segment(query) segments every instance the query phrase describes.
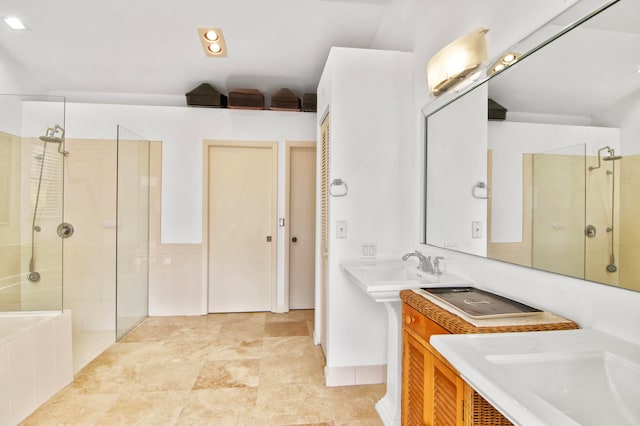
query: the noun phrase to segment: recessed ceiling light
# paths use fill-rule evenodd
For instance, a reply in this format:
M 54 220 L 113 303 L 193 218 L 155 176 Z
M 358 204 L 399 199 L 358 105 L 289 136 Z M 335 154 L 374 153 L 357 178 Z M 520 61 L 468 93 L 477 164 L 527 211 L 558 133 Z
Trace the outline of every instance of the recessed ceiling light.
M 214 42 L 212 41 L 217 41 L 219 37 L 215 30 L 209 30 L 204 34 L 204 38 L 208 41 Z
M 213 43 L 208 46 L 208 50 L 213 53 L 215 54 L 219 54 L 220 53 L 222 49 L 221 46 L 217 43 Z
M 227 57 L 227 50 L 222 29 L 209 27 L 210 28 L 198 28 L 198 30 L 200 41 L 206 55 L 210 57 Z
M 24 30 L 27 28 L 24 24 L 19 18 L 15 17 L 8 17 L 4 19 L 4 20 L 10 28 L 14 29 L 15 30 Z
M 503 57 L 503 61 L 507 63 L 509 63 L 516 59 L 515 55 L 510 53 Z

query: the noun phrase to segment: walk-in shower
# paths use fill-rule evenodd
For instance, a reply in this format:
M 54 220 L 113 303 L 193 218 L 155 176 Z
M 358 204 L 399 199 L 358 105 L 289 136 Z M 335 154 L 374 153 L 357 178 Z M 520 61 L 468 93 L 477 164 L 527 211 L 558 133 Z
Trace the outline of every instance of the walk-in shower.
M 615 166 L 606 170 L 606 175 L 611 177 L 610 192 L 610 212 L 608 224 L 606 231 L 609 236 L 609 262 L 606 267 L 606 271 L 610 273 L 615 273 L 618 269 L 615 256 L 615 233 L 616 211 L 615 207 L 616 203 L 616 170 Z M 598 161 L 596 166 L 589 166 L 588 169 L 591 172 L 601 168 L 602 166 L 602 161 L 614 161 L 622 159 L 622 155 L 616 155 L 614 149 L 609 146 L 606 146 L 597 150 L 597 159 Z M 596 229 L 590 224 L 585 232 L 588 238 L 596 235 Z M 607 150 L 607 154 L 604 158 L 601 154 Z
M 42 189 L 43 178 L 45 170 L 47 147 L 48 144 L 58 144 L 57 152 L 65 157 L 69 156 L 68 152 L 64 150 L 65 138 L 64 139 L 65 132 L 64 128 L 57 124 L 53 127 L 48 127 L 44 135 L 37 138 L 43 142 L 42 152 L 33 159 L 39 162 L 39 175 L 37 181 L 37 187 L 36 191 L 32 218 L 31 233 L 31 255 L 29 263 L 29 269 L 27 277 L 28 281 L 33 282 L 39 281 L 41 277 L 40 273 L 36 269 L 36 259 L 35 255 L 36 237 L 36 232 L 41 232 L 42 228 L 37 224 L 38 212 Z M 58 229 L 58 234 L 62 237 L 70 236 L 69 225 L 61 224 Z M 64 228 L 64 234 L 60 233 Z

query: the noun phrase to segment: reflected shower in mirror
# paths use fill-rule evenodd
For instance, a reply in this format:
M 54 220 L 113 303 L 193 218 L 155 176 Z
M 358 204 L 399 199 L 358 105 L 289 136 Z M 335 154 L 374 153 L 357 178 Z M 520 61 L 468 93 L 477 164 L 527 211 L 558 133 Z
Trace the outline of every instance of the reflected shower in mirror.
M 432 245 L 588 280 L 640 291 L 640 227 L 636 216 L 640 206 L 640 75 L 640 1 L 620 0 L 601 4 L 601 10 L 582 10 L 588 2 L 579 2 L 529 38 L 507 50 L 522 55 L 516 63 L 499 72 L 486 71 L 488 76 L 462 93 L 426 106 L 425 243 Z M 477 196 L 477 187 L 483 187 L 487 196 Z M 537 46 L 528 52 L 521 49 L 526 45 Z M 542 33 L 547 41 L 540 43 Z

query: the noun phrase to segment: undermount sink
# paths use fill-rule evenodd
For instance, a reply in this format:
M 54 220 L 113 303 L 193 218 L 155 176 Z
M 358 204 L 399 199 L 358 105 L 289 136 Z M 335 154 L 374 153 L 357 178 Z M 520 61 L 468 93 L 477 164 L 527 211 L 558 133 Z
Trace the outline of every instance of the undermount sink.
M 465 380 L 506 416 L 517 424 L 536 425 L 639 425 L 640 419 L 640 345 L 636 345 L 595 330 L 578 330 L 520 333 L 507 333 L 480 335 L 440 335 L 431 337 L 431 343 L 460 373 Z

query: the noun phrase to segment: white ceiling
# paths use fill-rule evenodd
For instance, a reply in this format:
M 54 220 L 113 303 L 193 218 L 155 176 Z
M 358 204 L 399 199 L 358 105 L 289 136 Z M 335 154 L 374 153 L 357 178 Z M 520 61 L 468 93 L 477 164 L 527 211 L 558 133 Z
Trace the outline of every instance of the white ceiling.
M 626 0 L 616 4 L 547 46 L 490 81 L 490 96 L 511 111 L 544 114 L 570 115 L 597 118 L 601 113 L 630 95 L 640 93 L 640 0 Z
M 66 95 L 72 100 L 95 100 L 112 98 L 118 94 L 132 94 L 136 98 L 164 95 L 166 99 L 183 100 L 184 94 L 201 83 L 208 82 L 224 93 L 236 88 L 257 88 L 268 96 L 278 88 L 288 87 L 299 95 L 315 92 L 330 46 L 357 47 L 370 47 L 389 0 L 63 0 L 1 0 L 0 17 L 17 16 L 29 27 L 29 31 L 15 31 L 0 22 L 0 54 L 5 53 L 43 90 Z M 197 27 L 221 27 L 229 50 L 227 58 L 211 58 L 205 56 L 198 38 Z

